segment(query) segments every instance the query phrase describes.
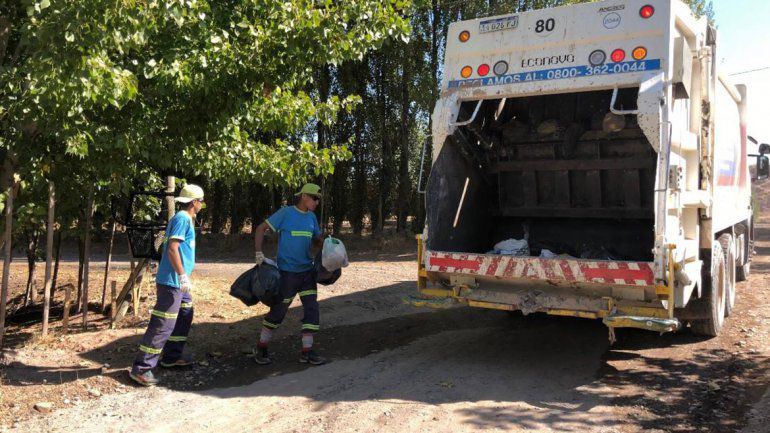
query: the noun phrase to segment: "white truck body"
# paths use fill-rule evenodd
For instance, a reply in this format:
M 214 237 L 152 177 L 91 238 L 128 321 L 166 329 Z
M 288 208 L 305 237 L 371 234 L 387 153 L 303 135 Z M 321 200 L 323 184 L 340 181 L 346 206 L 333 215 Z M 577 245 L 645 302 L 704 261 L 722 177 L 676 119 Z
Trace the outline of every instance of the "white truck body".
M 451 298 L 472 306 L 600 318 L 611 328 L 627 326 L 663 331 L 676 330 L 688 321 L 705 334 L 716 334 L 735 297 L 735 274 L 740 278 L 748 274 L 752 232 L 751 181 L 748 166 L 745 86 L 734 86 L 718 72 L 716 32 L 705 19 L 695 19 L 688 6 L 677 0 L 613 0 L 456 22 L 449 26 L 441 96 L 433 114 L 433 166 L 426 190 L 427 225 L 420 242 L 418 287 L 423 294 Z M 529 257 L 487 253 L 500 240 L 525 237 L 534 247 Z M 621 252 L 603 257 L 584 253 L 591 249 Z M 427 282 L 435 282 L 442 288 L 428 288 Z

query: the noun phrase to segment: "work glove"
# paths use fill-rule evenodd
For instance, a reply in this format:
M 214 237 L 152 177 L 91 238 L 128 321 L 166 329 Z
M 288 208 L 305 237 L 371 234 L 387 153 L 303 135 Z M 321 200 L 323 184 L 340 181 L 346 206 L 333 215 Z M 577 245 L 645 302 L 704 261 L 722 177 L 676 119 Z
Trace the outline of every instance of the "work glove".
M 182 274 L 180 275 L 179 276 L 179 280 L 180 288 L 182 293 L 188 293 L 192 291 L 192 284 L 187 274 Z
M 255 254 L 255 262 L 256 266 L 260 266 L 263 262 L 265 260 L 265 256 L 263 252 L 261 251 L 257 251 Z

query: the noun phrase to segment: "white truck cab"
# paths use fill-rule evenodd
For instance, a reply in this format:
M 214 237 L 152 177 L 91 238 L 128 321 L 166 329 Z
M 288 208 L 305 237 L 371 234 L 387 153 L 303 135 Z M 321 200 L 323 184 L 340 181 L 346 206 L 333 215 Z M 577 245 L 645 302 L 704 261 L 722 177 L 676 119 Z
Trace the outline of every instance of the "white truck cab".
M 718 70 L 716 32 L 704 18 L 696 19 L 687 5 L 677 0 L 613 0 L 456 22 L 449 25 L 441 96 L 433 114 L 433 163 L 426 189 L 426 227 L 418 242 L 418 288 L 423 295 L 448 298 L 471 306 L 602 319 L 609 328 L 632 327 L 664 332 L 676 330 L 689 323 L 696 333 L 715 336 L 734 306 L 736 279 L 745 279 L 750 266 L 753 225 L 746 128 L 746 86 L 733 86 Z M 513 254 L 493 250 L 496 243 L 509 239 L 526 242 L 527 249 Z

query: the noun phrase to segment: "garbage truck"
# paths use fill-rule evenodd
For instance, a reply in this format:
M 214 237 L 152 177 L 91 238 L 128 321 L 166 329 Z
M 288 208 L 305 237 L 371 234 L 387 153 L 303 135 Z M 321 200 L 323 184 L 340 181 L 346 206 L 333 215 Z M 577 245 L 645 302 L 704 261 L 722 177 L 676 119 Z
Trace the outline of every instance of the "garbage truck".
M 599 319 L 608 326 L 611 340 L 616 328 L 638 328 L 664 333 L 687 327 L 699 335 L 716 336 L 735 306 L 736 282 L 746 279 L 750 271 L 754 225 L 751 195 L 751 180 L 768 177 L 767 155 L 750 155 L 747 146 L 747 87 L 733 84 L 720 70 L 718 31 L 679 0 L 611 0 L 453 22 L 448 30 L 440 98 L 432 115 L 432 165 L 425 187 L 426 227 L 418 237 L 416 304 L 434 306 L 458 303 L 472 307 Z M 749 174 L 749 159 L 756 159 L 756 175 Z

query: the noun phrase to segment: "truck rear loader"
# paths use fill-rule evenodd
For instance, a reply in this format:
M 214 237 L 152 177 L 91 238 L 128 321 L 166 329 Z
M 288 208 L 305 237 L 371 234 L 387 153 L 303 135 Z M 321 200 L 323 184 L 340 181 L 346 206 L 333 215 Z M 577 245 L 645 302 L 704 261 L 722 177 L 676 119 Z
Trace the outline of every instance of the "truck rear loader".
M 717 31 L 678 0 L 613 0 L 456 22 L 449 25 L 441 94 L 432 117 L 432 168 L 425 188 L 426 228 L 418 238 L 418 287 L 423 305 L 441 298 L 474 307 L 599 319 L 611 329 L 629 327 L 668 333 L 689 325 L 695 333 L 715 337 L 734 308 L 737 281 L 746 279 L 750 271 L 754 226 L 749 158 L 758 158 L 759 177 L 767 177 L 767 156 L 747 153 L 747 88 L 730 82 L 719 70 Z M 527 248 L 519 251 L 490 251 L 497 242 L 510 239 Z

